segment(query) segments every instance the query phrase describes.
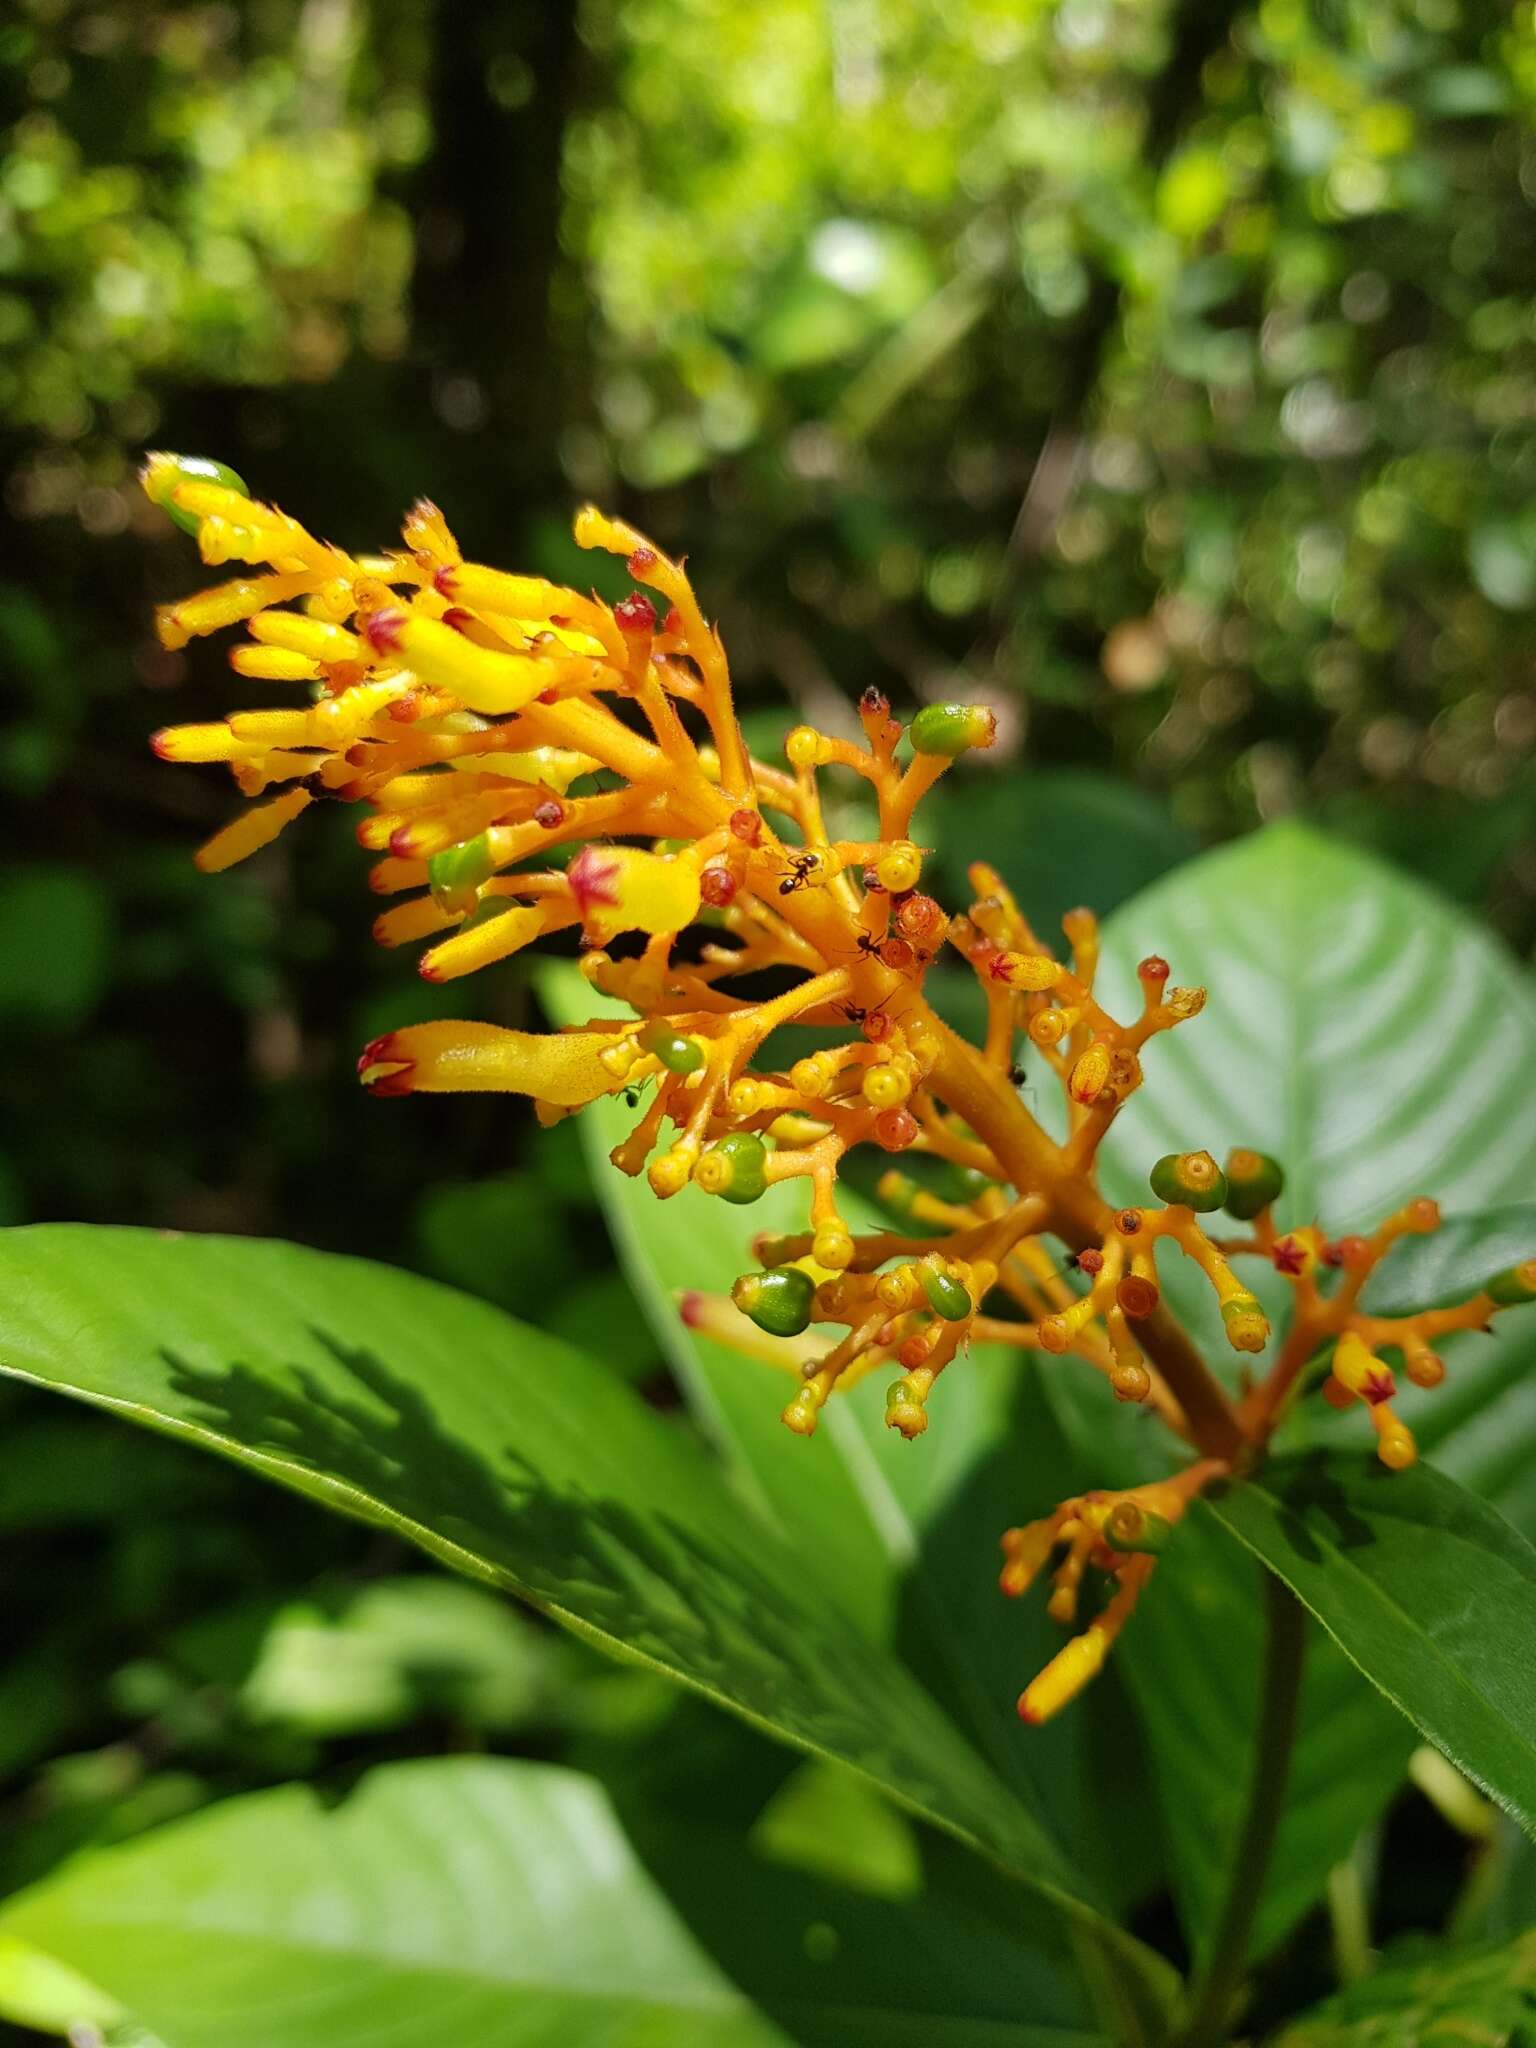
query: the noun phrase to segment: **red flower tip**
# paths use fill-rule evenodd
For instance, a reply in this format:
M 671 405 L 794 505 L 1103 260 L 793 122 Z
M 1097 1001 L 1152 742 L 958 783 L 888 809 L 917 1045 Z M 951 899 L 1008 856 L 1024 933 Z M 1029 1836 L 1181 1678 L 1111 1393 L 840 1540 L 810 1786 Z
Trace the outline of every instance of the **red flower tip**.
M 1027 1693 L 1020 1695 L 1017 1708 L 1018 1714 L 1021 1721 L 1030 1726 L 1040 1725 L 1040 1716 L 1029 1707 Z
M 629 573 L 638 580 L 644 578 L 648 571 L 654 568 L 658 559 L 655 550 L 647 545 L 641 545 L 634 550 L 628 558 L 626 565 Z
M 441 622 L 462 634 L 468 625 L 473 622 L 474 614 L 462 606 L 450 606 L 441 616 Z
M 559 693 L 555 687 L 549 687 L 539 693 L 536 701 L 542 704 L 552 704 L 559 701 Z
M 1146 981 L 1161 982 L 1167 979 L 1171 970 L 1168 962 L 1159 956 L 1153 955 L 1146 958 L 1139 963 L 1137 971 L 1139 977 Z
M 166 744 L 171 728 L 166 728 L 155 732 L 152 736 L 150 742 L 151 749 L 156 756 L 162 759 L 170 758 Z
M 552 798 L 540 802 L 532 812 L 533 821 L 546 830 L 552 830 L 561 824 L 565 817 L 564 806 L 557 800 Z
M 1280 1239 L 1273 1247 L 1273 1262 L 1276 1270 L 1283 1274 L 1293 1276 L 1301 1274 L 1304 1268 L 1306 1256 L 1306 1249 L 1294 1236 Z
M 704 1296 L 696 1291 L 687 1291 L 680 1296 L 678 1306 L 681 1321 L 689 1328 L 698 1328 L 703 1319 Z
M 649 599 L 639 592 L 632 592 L 616 605 L 613 612 L 615 620 L 625 634 L 635 636 L 649 635 L 655 631 L 655 609 Z
M 616 906 L 619 899 L 614 883 L 619 871 L 619 863 L 595 846 L 590 845 L 583 848 L 567 870 L 567 876 L 580 913 L 585 919 L 593 908 Z
M 761 833 L 761 819 L 757 811 L 748 807 L 742 807 L 733 811 L 728 821 L 728 828 L 732 836 L 749 846 L 758 845 Z
M 455 591 L 457 579 L 457 565 L 446 564 L 438 569 L 433 579 L 433 586 L 438 593 L 446 597 L 452 597 Z
M 417 971 L 421 978 L 430 983 L 436 984 L 442 981 L 443 977 L 439 967 L 433 962 L 429 955 L 423 955 L 417 961 Z
M 721 908 L 729 905 L 737 893 L 738 884 L 730 869 L 722 863 L 713 863 L 704 867 L 699 878 L 701 900 L 710 907 Z
M 396 1034 L 391 1032 L 382 1035 L 369 1042 L 362 1050 L 357 1060 L 357 1070 L 361 1075 L 371 1066 L 388 1062 L 391 1058 L 390 1048 L 394 1045 Z
M 397 649 L 407 621 L 408 614 L 399 607 L 387 607 L 369 615 L 360 623 L 362 636 L 378 655 L 392 655 Z
M 415 1062 L 400 1059 L 397 1049 L 397 1033 L 388 1033 L 370 1042 L 363 1050 L 358 1059 L 358 1072 L 364 1086 L 373 1096 L 394 1097 L 411 1093 Z

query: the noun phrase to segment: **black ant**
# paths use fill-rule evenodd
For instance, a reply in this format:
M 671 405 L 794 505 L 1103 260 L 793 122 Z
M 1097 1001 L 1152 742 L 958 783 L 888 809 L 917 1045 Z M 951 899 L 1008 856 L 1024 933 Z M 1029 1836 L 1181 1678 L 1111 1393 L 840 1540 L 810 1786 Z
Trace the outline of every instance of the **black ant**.
M 780 896 L 788 896 L 811 884 L 813 874 L 820 865 L 820 856 L 812 851 L 789 855 L 790 874 L 779 884 Z
M 880 1016 L 896 991 L 892 990 L 888 995 L 872 1008 L 867 1008 L 851 1003 L 838 1005 L 839 1013 L 851 1024 L 858 1027 L 863 1027 L 869 1019 Z
M 873 959 L 881 959 L 884 940 L 876 938 L 866 931 L 860 930 L 857 939 L 857 949 L 860 954 Z

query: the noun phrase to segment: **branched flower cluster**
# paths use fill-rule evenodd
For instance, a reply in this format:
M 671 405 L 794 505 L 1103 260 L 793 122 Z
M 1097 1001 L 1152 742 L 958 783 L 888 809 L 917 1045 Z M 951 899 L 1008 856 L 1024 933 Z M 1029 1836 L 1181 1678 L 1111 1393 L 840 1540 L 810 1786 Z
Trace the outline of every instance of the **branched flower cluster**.
M 359 1072 L 373 1094 L 485 1089 L 527 1095 L 546 1122 L 620 1093 L 642 1110 L 612 1162 L 666 1200 L 688 1185 L 745 1206 L 779 1181 L 808 1182 L 807 1228 L 760 1239 L 731 1297 L 686 1296 L 686 1320 L 741 1350 L 771 1355 L 795 1376 L 784 1422 L 809 1436 L 829 1398 L 875 1371 L 892 1371 L 885 1419 L 908 1440 L 925 1432 L 935 1386 L 975 1340 L 1083 1359 L 1122 1401 L 1148 1403 L 1196 1456 L 1173 1481 L 1075 1499 L 1005 1538 L 1004 1591 L 1018 1595 L 1056 1554 L 1051 1613 L 1070 1623 L 1088 1566 L 1112 1582 L 1103 1608 L 1020 1697 L 1025 1720 L 1044 1720 L 1098 1670 L 1180 1516 L 1204 1486 L 1256 1460 L 1290 1402 L 1316 1382 L 1334 1405 L 1366 1407 L 1383 1462 L 1397 1470 L 1415 1459 L 1386 1352 L 1423 1388 L 1444 1377 L 1434 1339 L 1536 1295 L 1536 1259 L 1507 1271 L 1461 1306 L 1391 1319 L 1360 1310 L 1362 1283 L 1397 1237 L 1437 1227 L 1435 1204 L 1414 1200 L 1366 1238 L 1276 1228 L 1281 1166 L 1253 1150 L 1171 1155 L 1152 1167 L 1149 1206 L 1113 1209 L 1097 1188 L 1096 1157 L 1155 1036 L 1199 1015 L 1206 991 L 1174 986 L 1160 957 L 1140 963 L 1141 1010 L 1118 1020 L 1097 999 L 1098 925 L 1088 910 L 1067 916 L 1059 950 L 1036 934 L 993 868 L 971 867 L 972 903 L 953 917 L 925 889 L 915 807 L 961 753 L 992 743 L 991 714 L 960 704 L 929 704 L 903 729 L 878 689 L 860 699 L 861 743 L 796 726 L 780 768 L 749 755 L 734 710 L 726 654 L 680 563 L 592 507 L 575 519 L 577 543 L 623 557 L 636 589 L 618 603 L 465 561 L 436 507 L 415 505 L 396 550 L 354 557 L 260 502 L 221 464 L 157 454 L 144 467 L 146 492 L 196 538 L 204 562 L 244 564 L 238 576 L 159 611 L 166 645 L 243 623 L 249 636 L 229 656 L 240 675 L 290 687 L 291 706 L 160 732 L 164 759 L 227 764 L 243 795 L 261 800 L 203 846 L 200 865 L 221 870 L 267 843 L 317 798 L 360 802 L 376 891 L 401 898 L 374 926 L 385 946 L 427 941 L 419 972 L 441 982 L 507 958 L 548 933 L 579 929 L 586 981 L 632 1014 L 546 1035 L 449 1020 L 400 1028 L 365 1048 Z M 1195 1263 L 1213 1290 L 1231 1349 L 1263 1353 L 1271 1327 L 1232 1260 L 1257 1259 L 1291 1282 L 1296 1313 L 1270 1372 L 1231 1398 L 1161 1302 L 1155 1251 L 1167 1241 Z M 842 1162 L 860 1144 L 945 1163 L 955 1200 L 893 1168 L 879 1185 L 894 1227 L 856 1235 L 838 1203 Z M 957 1036 L 924 996 L 927 971 L 946 948 L 973 971 L 987 1004 L 982 1044 Z M 879 820 L 869 840 L 830 838 L 817 778 L 829 766 L 863 779 Z M 1065 1095 L 1067 1135 L 1058 1142 L 1029 1111 L 1015 1078 L 1021 1040 L 1039 1050 Z M 765 1063 L 774 1033 L 793 1022 L 826 1041 L 783 1068 Z M 741 985 L 767 969 L 784 992 L 757 999 Z M 1209 1234 L 1218 1210 L 1247 1228 L 1232 1240 Z

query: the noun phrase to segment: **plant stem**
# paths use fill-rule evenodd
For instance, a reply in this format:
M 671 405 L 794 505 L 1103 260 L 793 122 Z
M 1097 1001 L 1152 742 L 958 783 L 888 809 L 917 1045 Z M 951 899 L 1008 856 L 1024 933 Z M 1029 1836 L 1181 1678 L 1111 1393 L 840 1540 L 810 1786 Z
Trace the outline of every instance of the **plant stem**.
M 1279 1577 L 1266 1573 L 1266 1646 L 1253 1767 L 1246 1813 L 1233 1853 L 1225 1896 L 1208 1963 L 1194 1991 L 1189 2018 L 1179 2040 L 1180 2048 L 1211 2048 L 1228 2038 L 1227 2021 L 1241 1979 L 1285 1804 L 1304 1665 L 1306 1618 L 1301 1603 Z

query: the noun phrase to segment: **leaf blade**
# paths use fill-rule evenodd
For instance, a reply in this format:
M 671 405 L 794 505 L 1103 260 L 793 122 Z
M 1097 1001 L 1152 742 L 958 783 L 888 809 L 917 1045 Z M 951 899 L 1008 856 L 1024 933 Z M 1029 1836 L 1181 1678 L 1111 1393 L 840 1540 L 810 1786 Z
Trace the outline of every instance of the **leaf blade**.
M 1014 1944 L 943 1896 L 903 1910 L 812 1884 L 807 1898 L 734 1848 L 734 1885 L 722 1886 L 717 1843 L 684 1835 L 658 1872 L 640 1855 L 601 1783 L 562 1766 L 463 1756 L 380 1767 L 330 1811 L 298 1785 L 233 1799 L 126 1844 L 88 1854 L 0 1908 L 0 1941 L 20 1942 L 86 1976 L 183 2048 L 334 2048 L 337 2041 L 389 2038 L 394 2048 L 437 2048 L 444 2039 L 515 2041 L 526 2048 L 653 2048 L 682 2038 L 703 2048 L 789 2048 L 789 2043 L 933 2042 L 936 2048 L 1094 2048 L 1098 2040 L 1046 1959 L 1024 1964 L 1037 2016 L 1015 2025 L 995 1986 L 1015 1971 Z M 727 1946 L 685 1876 L 695 1859 L 759 1934 L 757 1953 Z M 834 1973 L 793 1949 L 811 1911 L 843 1917 L 850 1959 Z M 945 1965 L 948 1945 L 961 1946 L 968 1969 Z
M 1431 1467 L 1394 1475 L 1352 1456 L 1315 1453 L 1275 1461 L 1254 1478 L 1235 1482 L 1201 1508 L 1287 1583 L 1368 1679 L 1472 1780 L 1531 1831 L 1536 1829 L 1536 1706 L 1528 1680 L 1536 1650 L 1536 1550 L 1493 1509 Z
M 1000 1785 L 925 1692 L 891 1658 L 847 1627 L 797 1556 L 744 1515 L 704 1455 L 599 1367 L 484 1303 L 400 1271 L 280 1244 L 50 1224 L 0 1234 L 0 1368 L 212 1449 L 346 1513 L 393 1528 L 452 1567 L 516 1593 L 603 1649 L 662 1671 L 784 1742 L 847 1763 L 914 1811 L 986 1854 L 1123 1954 L 1133 1977 L 1165 1990 L 1165 1972 L 1083 1903 L 1076 1878 L 1023 1807 Z

